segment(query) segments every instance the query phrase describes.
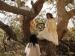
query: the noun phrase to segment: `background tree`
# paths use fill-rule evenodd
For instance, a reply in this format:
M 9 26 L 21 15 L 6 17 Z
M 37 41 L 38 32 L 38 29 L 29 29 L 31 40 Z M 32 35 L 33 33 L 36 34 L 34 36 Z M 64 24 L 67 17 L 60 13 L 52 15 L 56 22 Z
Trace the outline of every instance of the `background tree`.
M 62 37 L 67 30 L 67 26 L 70 18 L 72 18 L 75 14 L 74 15 L 75 9 L 73 9 L 67 12 L 65 8 L 66 4 L 65 6 L 65 0 L 60 0 L 62 1 L 57 0 L 57 9 L 58 21 L 58 26 L 57 24 L 58 29 L 57 27 L 59 39 L 60 41 Z

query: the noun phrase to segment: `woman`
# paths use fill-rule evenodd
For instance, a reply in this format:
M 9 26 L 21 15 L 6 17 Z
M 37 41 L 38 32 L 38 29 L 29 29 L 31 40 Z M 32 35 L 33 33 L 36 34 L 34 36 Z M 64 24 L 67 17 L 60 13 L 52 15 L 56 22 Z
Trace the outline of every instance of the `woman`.
M 46 23 L 45 28 L 43 31 L 39 32 L 38 37 L 40 37 L 40 39 L 45 39 L 52 42 L 56 45 L 58 45 L 58 39 L 57 28 L 56 23 L 52 15 L 53 14 L 47 13 L 46 15 L 47 19 Z
M 53 14 L 47 13 L 46 15 L 48 20 L 47 21 L 46 25 L 46 29 L 49 33 L 49 39 L 48 37 L 49 41 L 51 41 L 56 45 L 58 45 L 58 40 L 57 27 L 56 22 L 52 15 Z
M 38 45 L 38 40 L 35 34 L 34 34 L 32 35 L 31 35 L 29 43 L 27 44 L 25 50 L 26 56 L 40 56 L 41 55 L 40 50 L 39 43 Z
M 42 31 L 38 33 L 38 37 L 42 40 L 41 45 L 44 47 L 41 47 L 45 49 L 41 49 L 45 51 L 46 55 L 44 56 L 56 56 L 57 55 L 56 52 L 56 47 L 58 44 L 58 39 L 57 28 L 56 23 L 52 15 L 53 14 L 48 13 L 46 14 L 47 20 L 45 25 L 45 29 Z M 43 43 L 45 44 L 42 44 Z

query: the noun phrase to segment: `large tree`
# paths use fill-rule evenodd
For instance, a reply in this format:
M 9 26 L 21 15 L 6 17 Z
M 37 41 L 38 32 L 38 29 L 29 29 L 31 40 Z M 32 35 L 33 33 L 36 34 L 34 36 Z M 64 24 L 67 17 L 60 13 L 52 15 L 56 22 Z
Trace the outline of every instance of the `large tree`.
M 13 6 L 11 6 L 0 0 L 0 10 L 7 11 L 7 12 L 12 12 L 13 13 L 22 15 L 22 18 L 21 18 L 22 19 L 21 22 L 22 22 L 22 29 L 23 29 L 24 37 L 25 39 L 28 39 L 28 38 L 30 36 L 31 33 L 30 33 L 30 23 L 39 13 L 42 8 L 43 4 L 45 2 L 45 0 L 37 0 L 37 2 L 36 2 L 34 4 L 32 3 L 32 9 L 29 11 L 29 10 L 24 10 L 24 9 L 21 9 Z M 73 17 L 75 15 L 75 9 L 72 10 L 71 11 L 69 11 L 68 12 L 66 11 L 65 6 L 68 4 L 65 4 L 65 0 L 56 0 L 57 4 L 58 25 L 57 24 L 58 36 L 59 36 L 59 40 L 61 40 L 61 39 L 65 31 L 67 30 L 67 25 L 70 18 Z M 43 49 L 47 47 L 44 47 L 44 46 L 46 46 L 46 44 L 48 44 L 48 47 L 50 43 L 49 42 L 42 42 L 44 45 L 43 46 L 44 47 Z M 52 49 L 54 49 L 54 48 L 52 48 L 52 45 L 51 48 L 49 49 L 49 51 Z M 48 54 L 50 53 L 47 50 Z M 67 0 L 66 0 L 67 1 Z M 49 43 L 49 44 L 48 43 Z M 54 47 L 54 46 L 53 46 Z M 48 49 L 48 48 L 47 49 Z
M 14 13 L 17 14 L 19 14 L 23 16 L 22 23 L 23 26 L 22 26 L 24 34 L 24 37 L 28 37 L 30 34 L 30 21 L 34 19 L 38 14 L 42 8 L 43 4 L 45 1 L 46 0 L 37 0 L 37 2 L 33 4 L 32 5 L 32 9 L 30 11 L 22 9 L 12 6 L 9 5 L 2 1 L 0 1 L 0 10 L 1 10 Z M 68 3 L 72 3 L 74 1 L 72 0 L 73 1 L 67 0 L 69 1 L 65 0 L 56 0 L 57 4 L 57 9 L 58 21 L 58 25 L 57 26 L 58 30 L 57 28 L 59 37 L 60 40 L 63 34 L 65 30 L 66 32 L 68 22 L 70 18 L 74 16 L 75 15 L 74 11 L 75 13 L 75 9 L 72 10 L 67 12 L 65 8 L 65 7 Z
M 46 0 L 38 0 L 33 4 L 32 5 L 32 9 L 30 11 L 23 9 L 18 8 L 13 6 L 11 6 L 0 0 L 0 10 L 1 10 L 14 13 L 17 14 L 19 14 L 23 16 L 23 18 L 21 22 L 22 22 L 22 27 L 25 39 L 26 38 L 27 39 L 30 35 L 31 34 L 30 31 L 30 21 L 34 19 L 38 14 L 42 8 L 43 4 L 45 1 Z

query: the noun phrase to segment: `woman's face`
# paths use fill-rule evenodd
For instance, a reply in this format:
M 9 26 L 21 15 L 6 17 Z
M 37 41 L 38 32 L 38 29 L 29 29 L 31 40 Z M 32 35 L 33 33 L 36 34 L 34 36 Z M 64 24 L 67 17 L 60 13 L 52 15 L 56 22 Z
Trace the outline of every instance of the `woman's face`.
M 47 19 L 51 19 L 50 15 L 47 15 Z
M 47 19 L 51 18 L 49 17 L 51 16 L 47 15 Z

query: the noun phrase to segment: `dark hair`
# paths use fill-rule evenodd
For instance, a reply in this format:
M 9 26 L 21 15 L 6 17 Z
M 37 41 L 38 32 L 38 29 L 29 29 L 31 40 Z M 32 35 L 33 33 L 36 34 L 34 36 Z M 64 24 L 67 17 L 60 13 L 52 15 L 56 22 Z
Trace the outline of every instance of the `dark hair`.
M 53 18 L 53 15 L 51 13 L 48 13 L 46 14 L 47 18 L 51 17 L 49 18 Z
M 30 43 L 33 43 L 34 46 L 37 42 L 38 44 L 38 39 L 35 34 L 32 34 L 30 37 Z

